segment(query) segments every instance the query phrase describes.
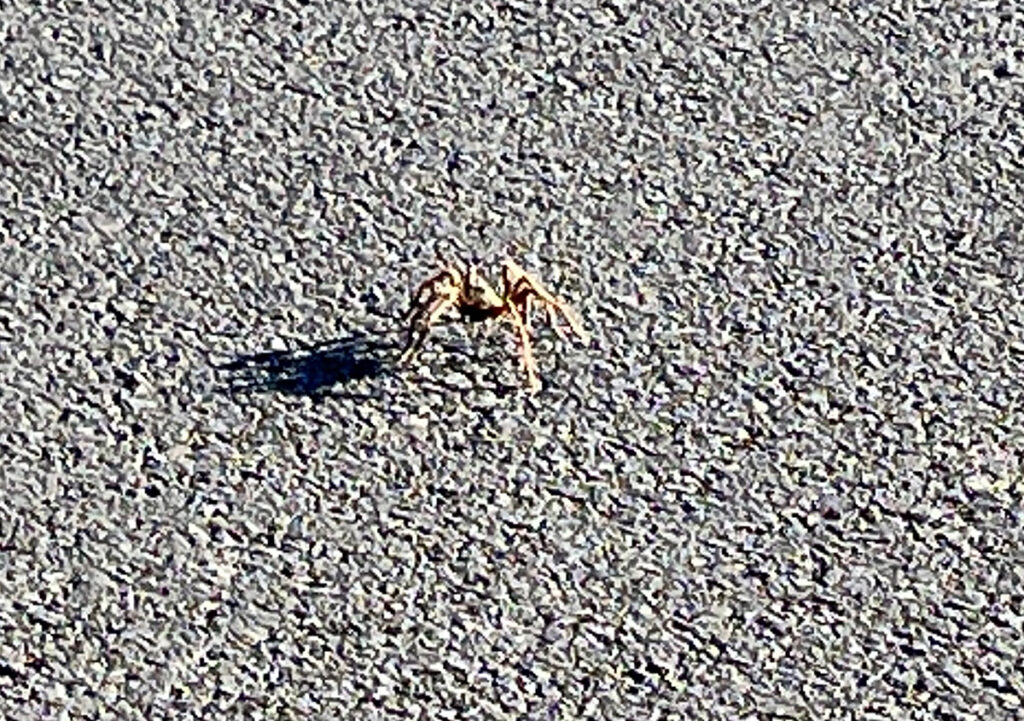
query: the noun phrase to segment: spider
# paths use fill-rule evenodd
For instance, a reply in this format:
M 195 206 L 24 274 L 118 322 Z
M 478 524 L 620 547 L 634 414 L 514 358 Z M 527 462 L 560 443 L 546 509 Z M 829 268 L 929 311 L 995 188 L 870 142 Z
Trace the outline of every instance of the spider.
M 502 268 L 503 290 L 500 296 L 487 281 L 481 277 L 473 264 L 465 263 L 464 271 L 450 263 L 441 272 L 422 283 L 412 298 L 411 307 L 402 320 L 409 325 L 407 343 L 399 361 L 406 364 L 422 346 L 431 328 L 450 309 L 455 308 L 464 320 L 478 322 L 499 318 L 508 318 L 517 334 L 521 358 L 528 385 L 532 391 L 538 391 L 541 386 L 536 362 L 533 356 L 530 335 L 530 315 L 535 305 L 544 308 L 548 322 L 562 340 L 569 340 L 566 331 L 558 322 L 558 313 L 564 317 L 568 330 L 586 344 L 589 339 L 574 313 L 566 304 L 546 290 L 540 282 L 511 260 L 505 259 Z

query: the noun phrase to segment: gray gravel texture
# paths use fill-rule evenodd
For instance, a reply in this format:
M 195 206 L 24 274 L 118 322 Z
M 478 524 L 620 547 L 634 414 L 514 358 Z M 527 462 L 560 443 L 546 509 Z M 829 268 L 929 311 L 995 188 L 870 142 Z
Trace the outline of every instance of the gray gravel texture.
M 1024 302 L 1024 11 L 1015 3 L 718 2 L 697 4 L 535 3 L 91 3 L 0 2 L 0 157 L 2 480 L 0 519 L 0 715 L 10 719 L 311 718 L 515 719 L 998 719 L 1024 716 L 1024 535 L 1022 529 Z M 510 254 L 578 308 L 594 338 L 588 347 L 536 331 L 544 391 L 523 394 L 513 336 L 504 328 L 440 327 L 416 366 L 396 369 L 397 323 L 413 286 L 437 268 L 438 255 L 477 257 L 492 276 Z

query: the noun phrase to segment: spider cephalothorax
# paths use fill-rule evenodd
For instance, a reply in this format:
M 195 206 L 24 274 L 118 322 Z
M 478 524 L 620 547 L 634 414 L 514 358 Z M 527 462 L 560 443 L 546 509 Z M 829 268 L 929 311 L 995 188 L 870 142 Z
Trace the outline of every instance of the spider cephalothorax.
M 476 322 L 499 318 L 507 318 L 516 330 L 524 369 L 530 387 L 535 390 L 541 387 L 537 367 L 532 352 L 530 333 L 530 315 L 535 306 L 544 307 L 548 321 L 560 338 L 567 341 L 568 335 L 558 321 L 558 313 L 562 316 L 570 332 L 586 343 L 588 338 L 575 315 L 566 304 L 546 290 L 539 281 L 511 260 L 504 260 L 502 269 L 503 291 L 500 295 L 479 273 L 476 267 L 467 263 L 464 271 L 451 264 L 421 285 L 412 298 L 412 304 L 404 319 L 408 326 L 408 340 L 400 361 L 407 362 L 423 344 L 431 327 L 452 309 L 457 310 L 464 320 Z

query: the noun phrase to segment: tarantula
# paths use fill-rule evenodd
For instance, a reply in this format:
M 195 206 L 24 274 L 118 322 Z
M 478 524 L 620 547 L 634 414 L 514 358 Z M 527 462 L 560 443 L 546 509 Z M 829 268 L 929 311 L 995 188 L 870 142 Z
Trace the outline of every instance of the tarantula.
M 422 347 L 431 327 L 450 309 L 455 308 L 464 320 L 478 322 L 500 318 L 509 319 L 517 334 L 522 363 L 531 391 L 539 390 L 540 384 L 536 361 L 533 356 L 530 335 L 530 315 L 535 304 L 544 308 L 548 322 L 561 339 L 569 340 L 565 330 L 558 322 L 558 313 L 562 315 L 570 332 L 584 342 L 588 343 L 588 336 L 573 312 L 566 304 L 546 290 L 540 282 L 514 262 L 506 259 L 502 268 L 503 290 L 501 296 L 479 274 L 475 266 L 465 262 L 465 272 L 450 264 L 436 275 L 422 283 L 412 298 L 412 304 L 402 321 L 408 324 L 408 340 L 399 362 L 405 363 Z

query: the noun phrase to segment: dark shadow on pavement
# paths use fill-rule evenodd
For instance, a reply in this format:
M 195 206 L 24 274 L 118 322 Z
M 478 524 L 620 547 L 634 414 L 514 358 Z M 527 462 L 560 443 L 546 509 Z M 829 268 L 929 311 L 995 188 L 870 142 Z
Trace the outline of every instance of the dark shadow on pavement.
M 391 353 L 396 349 L 396 344 L 360 334 L 354 334 L 344 338 L 289 351 L 270 351 L 240 356 L 228 362 L 213 366 L 216 370 L 230 374 L 224 391 L 230 393 L 275 392 L 298 396 L 314 396 L 334 395 L 338 386 L 363 379 L 380 377 L 394 371 Z

